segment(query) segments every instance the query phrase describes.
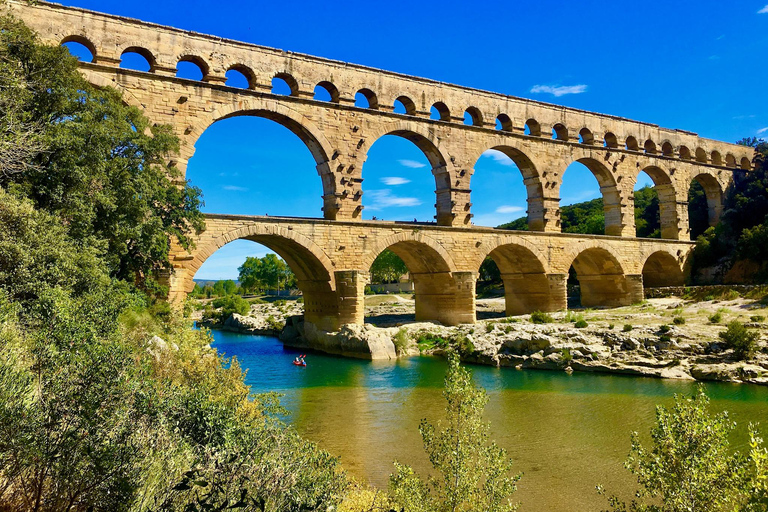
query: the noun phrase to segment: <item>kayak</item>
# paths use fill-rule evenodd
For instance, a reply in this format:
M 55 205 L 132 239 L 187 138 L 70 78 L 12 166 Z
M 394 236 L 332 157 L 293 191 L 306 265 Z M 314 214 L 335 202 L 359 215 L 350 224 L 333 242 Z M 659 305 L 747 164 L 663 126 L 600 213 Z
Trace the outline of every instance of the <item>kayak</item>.
M 306 367 L 306 363 L 296 362 L 298 361 L 293 361 L 293 365 L 304 367 Z

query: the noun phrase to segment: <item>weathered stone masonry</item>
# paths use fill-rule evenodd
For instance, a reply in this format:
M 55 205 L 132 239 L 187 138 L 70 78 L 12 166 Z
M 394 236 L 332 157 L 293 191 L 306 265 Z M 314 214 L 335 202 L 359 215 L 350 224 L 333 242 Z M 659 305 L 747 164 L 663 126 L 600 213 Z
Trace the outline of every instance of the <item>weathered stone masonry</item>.
M 248 44 L 115 16 L 40 2 L 36 6 L 11 0 L 10 7 L 46 41 L 54 44 L 76 41 L 90 48 L 94 62 L 80 64 L 84 75 L 96 85 L 117 87 L 127 102 L 141 108 L 153 122 L 172 125 L 183 146 L 175 166 L 184 171 L 199 136 L 216 121 L 241 114 L 267 118 L 286 126 L 303 140 L 315 158 L 324 193 L 321 204 L 324 221 L 208 216 L 207 227 L 191 255 L 177 249 L 174 254 L 176 271 L 171 280 L 171 298 L 179 298 L 191 289 L 194 272 L 215 249 L 236 238 L 253 238 L 274 249 L 292 265 L 306 298 L 307 317 L 329 327 L 362 320 L 362 291 L 370 264 L 381 250 L 390 247 L 406 261 L 415 279 L 418 317 L 452 323 L 474 321 L 474 280 L 483 257 L 490 255 L 497 261 L 504 277 L 509 314 L 564 308 L 565 277 L 572 262 L 579 275 L 585 305 L 615 305 L 642 298 L 642 284 L 677 284 L 690 249 L 686 195 L 693 179 L 702 184 L 707 194 L 711 224 L 716 223 L 721 212 L 722 195 L 735 173 L 749 171 L 753 154 L 750 148 L 704 139 L 691 132 L 665 129 L 651 124 L 492 93 L 376 69 Z M 368 150 L 379 138 L 390 133 L 412 140 L 428 157 L 435 180 L 436 226 L 409 226 L 361 221 L 364 167 Z M 514 233 L 472 227 L 472 203 L 483 199 L 470 196 L 475 162 L 490 147 L 506 153 L 521 170 L 527 190 L 530 234 Z M 559 200 L 563 172 L 575 161 L 585 164 L 598 179 L 605 204 L 607 237 L 560 235 Z M 663 241 L 634 239 L 633 191 L 639 172 L 649 173 L 659 193 Z M 118 68 L 124 52 L 136 52 L 146 57 L 152 68 L 147 73 Z M 195 62 L 203 73 L 202 82 L 175 78 L 178 61 Z M 248 90 L 224 86 L 230 68 L 243 73 L 249 80 Z M 291 96 L 272 95 L 272 79 L 283 78 L 291 89 Z M 332 97 L 329 103 L 312 99 L 318 85 Z M 354 107 L 358 91 L 368 99 L 368 108 Z M 432 105 L 441 113 L 441 120 L 428 119 Z M 407 109 L 404 115 L 392 111 L 397 100 Z M 465 111 L 473 118 L 473 126 L 463 125 Z

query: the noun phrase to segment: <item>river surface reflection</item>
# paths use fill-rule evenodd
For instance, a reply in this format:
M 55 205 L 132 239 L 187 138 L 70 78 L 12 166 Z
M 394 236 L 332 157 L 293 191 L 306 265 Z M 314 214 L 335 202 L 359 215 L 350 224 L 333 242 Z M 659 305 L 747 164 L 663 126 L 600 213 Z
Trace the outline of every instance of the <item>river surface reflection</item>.
M 655 416 L 655 404 L 670 404 L 674 393 L 693 393 L 696 383 L 607 375 L 554 372 L 471 366 L 475 381 L 489 392 L 490 402 L 485 412 L 492 425 L 492 436 L 512 456 L 516 470 L 524 473 L 515 496 L 524 511 L 585 511 L 606 509 L 606 501 L 595 493 L 596 483 L 629 499 L 634 489 L 633 478 L 622 466 L 629 451 L 629 433 L 637 429 L 646 441 Z M 411 465 L 421 472 L 428 467 L 417 428 L 421 419 L 438 420 L 445 405 L 441 393 L 446 361 L 425 356 L 390 362 L 374 362 L 311 354 L 307 358 L 308 367 L 302 368 L 290 364 L 297 352 L 284 348 L 276 338 L 213 331 L 214 347 L 227 356 L 236 356 L 243 368 L 248 370 L 247 381 L 253 392 L 275 391 L 285 395 L 280 402 L 289 412 L 288 420 L 306 437 L 341 458 L 343 465 L 356 477 L 385 488 L 394 459 Z M 728 410 L 741 431 L 732 441 L 739 449 L 746 450 L 746 427 L 749 422 L 760 422 L 763 434 L 768 434 L 768 387 L 715 383 L 705 385 L 715 411 Z

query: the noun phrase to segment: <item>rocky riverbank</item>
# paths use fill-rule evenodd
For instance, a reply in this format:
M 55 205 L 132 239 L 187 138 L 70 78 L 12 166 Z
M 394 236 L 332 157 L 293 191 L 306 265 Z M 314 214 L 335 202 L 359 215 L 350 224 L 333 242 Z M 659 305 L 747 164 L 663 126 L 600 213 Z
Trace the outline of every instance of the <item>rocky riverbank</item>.
M 503 299 L 478 299 L 478 316 L 485 319 L 475 324 L 452 327 L 413 321 L 413 300 L 409 296 L 369 296 L 366 305 L 366 326 L 345 326 L 337 333 L 321 332 L 301 319 L 301 305 L 294 302 L 283 304 L 254 304 L 248 317 L 234 315 L 224 324 L 226 329 L 259 334 L 277 334 L 280 327 L 280 338 L 287 345 L 354 357 L 373 359 L 388 359 L 426 354 L 439 354 L 452 347 L 460 351 L 464 360 L 471 363 L 529 369 L 600 372 L 676 379 L 729 381 L 768 385 L 768 324 L 764 323 L 768 312 L 762 304 L 740 298 L 724 301 L 687 301 L 676 297 L 651 299 L 640 305 L 606 310 L 584 310 L 555 313 L 532 319 L 530 315 L 503 317 Z M 737 361 L 732 350 L 726 348 L 718 335 L 730 320 L 738 320 L 760 334 L 757 353 L 747 361 Z

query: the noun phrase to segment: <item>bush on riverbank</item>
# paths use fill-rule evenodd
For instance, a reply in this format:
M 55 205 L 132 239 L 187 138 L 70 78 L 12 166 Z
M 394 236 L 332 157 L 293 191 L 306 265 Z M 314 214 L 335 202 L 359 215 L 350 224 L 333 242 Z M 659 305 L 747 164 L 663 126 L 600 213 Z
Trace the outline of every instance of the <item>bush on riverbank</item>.
M 719 337 L 724 341 L 727 348 L 733 349 L 735 357 L 739 360 L 751 359 L 757 350 L 757 341 L 759 337 L 759 333 L 748 329 L 739 321 L 728 322 L 726 331 L 719 333 Z

